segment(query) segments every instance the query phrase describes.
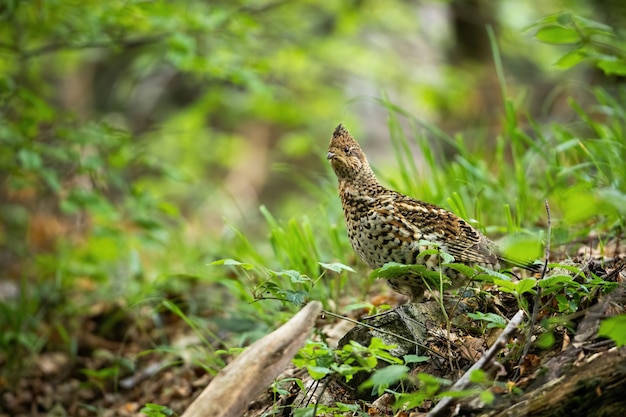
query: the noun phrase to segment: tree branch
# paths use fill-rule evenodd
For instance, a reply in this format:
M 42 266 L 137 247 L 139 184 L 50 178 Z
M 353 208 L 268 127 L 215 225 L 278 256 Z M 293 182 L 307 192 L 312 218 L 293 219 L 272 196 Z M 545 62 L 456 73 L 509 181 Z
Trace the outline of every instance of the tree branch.
M 460 391 L 470 384 L 470 378 L 473 371 L 480 369 L 485 370 L 500 350 L 505 347 L 510 338 L 520 325 L 524 314 L 523 310 L 519 310 L 510 321 L 494 343 L 489 349 L 463 376 L 451 387 L 450 391 Z M 427 417 L 437 417 L 445 415 L 449 415 L 448 410 L 455 398 L 451 397 L 444 397 L 427 415 Z

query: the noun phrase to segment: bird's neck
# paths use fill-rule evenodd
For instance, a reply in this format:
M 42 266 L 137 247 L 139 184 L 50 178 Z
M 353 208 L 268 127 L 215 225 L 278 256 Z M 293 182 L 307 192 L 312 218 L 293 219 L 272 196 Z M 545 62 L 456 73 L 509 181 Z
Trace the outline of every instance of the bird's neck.
M 339 180 L 339 190 L 342 197 L 351 198 L 366 197 L 375 194 L 381 186 L 379 182 L 370 167 L 366 169 L 361 170 L 355 178 L 343 178 Z

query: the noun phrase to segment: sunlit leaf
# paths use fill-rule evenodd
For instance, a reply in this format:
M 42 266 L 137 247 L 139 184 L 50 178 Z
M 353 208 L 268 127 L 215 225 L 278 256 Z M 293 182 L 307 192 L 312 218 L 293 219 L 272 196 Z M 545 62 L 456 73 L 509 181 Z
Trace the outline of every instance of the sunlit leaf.
M 574 29 L 556 25 L 551 25 L 540 28 L 534 36 L 539 40 L 547 43 L 558 44 L 569 44 L 578 42 L 580 39 L 579 35 Z
M 329 263 L 331 264 L 326 263 L 318 262 L 319 265 L 326 269 L 339 273 L 345 270 L 351 272 L 355 272 L 354 269 L 349 266 L 345 265 L 341 263 Z
M 600 327 L 598 331 L 598 335 L 607 337 L 612 339 L 616 344 L 619 347 L 626 345 L 626 314 L 622 314 L 615 316 L 611 317 L 604 320 L 600 323 Z
M 252 264 L 240 262 L 233 259 L 221 259 L 210 263 L 209 265 L 214 265 L 233 266 L 240 267 L 247 270 L 254 268 Z
M 425 362 L 430 360 L 431 359 L 427 356 L 420 356 L 412 354 L 408 354 L 410 355 L 406 355 L 403 357 L 405 365 L 406 364 L 415 363 L 420 363 Z
M 390 365 L 386 367 L 375 371 L 359 388 L 365 388 L 377 386 L 379 387 L 379 394 L 391 385 L 399 381 L 407 376 L 410 369 L 406 366 L 402 365 Z

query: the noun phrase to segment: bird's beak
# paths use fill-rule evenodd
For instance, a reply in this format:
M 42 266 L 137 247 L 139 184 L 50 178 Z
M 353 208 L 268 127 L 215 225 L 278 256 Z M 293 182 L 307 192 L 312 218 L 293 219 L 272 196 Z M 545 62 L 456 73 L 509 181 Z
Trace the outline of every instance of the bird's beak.
M 327 155 L 327 159 L 329 160 L 333 159 L 336 155 L 336 154 L 332 152 L 328 152 Z

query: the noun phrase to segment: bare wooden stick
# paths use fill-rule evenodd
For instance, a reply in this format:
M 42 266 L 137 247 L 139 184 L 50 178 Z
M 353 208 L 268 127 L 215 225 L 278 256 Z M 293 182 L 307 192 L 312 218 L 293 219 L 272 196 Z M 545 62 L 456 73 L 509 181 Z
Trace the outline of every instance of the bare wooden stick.
M 224 368 L 218 374 L 183 414 L 182 417 L 216 417 L 239 416 L 256 396 L 272 382 L 276 376 L 286 368 L 292 358 L 308 337 L 321 310 L 322 306 L 320 302 L 312 301 L 285 324 L 270 334 L 259 340 L 250 346 L 238 357 L 234 361 Z
M 519 310 L 510 321 L 494 343 L 484 355 L 450 388 L 450 391 L 460 391 L 464 389 L 469 385 L 472 372 L 479 369 L 486 369 L 500 350 L 505 346 L 509 339 L 518 328 L 521 323 L 524 314 L 523 310 Z M 427 417 L 437 417 L 445 415 L 449 415 L 448 408 L 452 405 L 453 397 L 444 397 L 427 415 Z

